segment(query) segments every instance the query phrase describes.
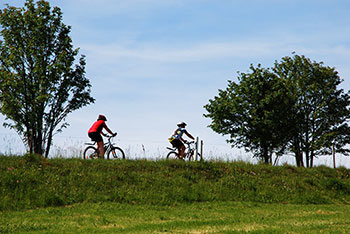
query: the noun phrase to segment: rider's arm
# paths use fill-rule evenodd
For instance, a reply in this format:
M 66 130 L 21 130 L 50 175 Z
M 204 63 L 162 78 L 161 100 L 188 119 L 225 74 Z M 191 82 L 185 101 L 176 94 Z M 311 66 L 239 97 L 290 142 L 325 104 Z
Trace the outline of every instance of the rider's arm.
M 104 129 L 105 127 L 106 131 L 112 135 L 115 134 L 106 126 L 108 125 L 104 124 Z
M 185 132 L 185 133 L 187 136 L 193 140 L 195 139 L 191 134 L 186 131 Z

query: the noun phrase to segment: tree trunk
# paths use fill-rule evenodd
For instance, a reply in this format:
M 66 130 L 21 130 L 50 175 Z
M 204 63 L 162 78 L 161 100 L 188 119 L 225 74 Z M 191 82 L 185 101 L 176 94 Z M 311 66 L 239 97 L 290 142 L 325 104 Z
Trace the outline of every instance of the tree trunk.
M 30 155 L 31 154 L 35 153 L 34 140 L 34 134 L 33 130 L 27 127 L 27 130 L 25 134 L 24 140 L 27 144 Z
M 295 154 L 296 159 L 297 167 L 304 167 L 303 158 L 303 154 L 301 150 L 299 148 L 298 150 Z
M 309 151 L 307 148 L 305 153 L 306 163 L 306 167 L 309 168 L 310 166 L 310 158 Z
M 43 155 L 43 144 L 42 127 L 41 120 L 36 120 L 33 127 L 34 139 L 34 153 L 39 155 Z
M 294 147 L 294 151 L 296 160 L 296 163 L 297 167 L 301 167 L 305 166 L 303 164 L 303 154 L 301 150 L 299 138 L 298 140 L 297 136 L 294 140 L 293 147 Z
M 269 155 L 268 148 L 265 144 L 265 146 L 263 146 L 263 156 L 264 162 L 265 164 L 269 164 L 270 160 L 269 159 Z
M 51 128 L 49 134 L 47 141 L 45 152 L 45 158 L 48 158 L 48 156 L 52 142 L 52 133 Z
M 40 155 L 42 155 L 43 152 L 42 147 L 42 138 L 41 140 L 40 136 L 36 136 L 35 135 L 33 144 L 34 146 L 34 153 Z
M 297 167 L 300 167 L 299 154 L 299 152 L 295 152 L 295 156 L 296 162 Z

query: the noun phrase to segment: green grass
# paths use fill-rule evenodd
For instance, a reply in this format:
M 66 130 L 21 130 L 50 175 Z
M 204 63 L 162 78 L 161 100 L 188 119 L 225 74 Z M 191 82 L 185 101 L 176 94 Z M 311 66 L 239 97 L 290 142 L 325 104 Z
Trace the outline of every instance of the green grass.
M 79 159 L 53 159 L 45 160 L 32 154 L 21 157 L 0 156 L 0 233 L 247 233 L 347 233 L 350 228 L 348 216 L 350 212 L 350 170 L 345 168 L 332 169 L 322 166 L 313 169 L 299 168 L 287 165 L 275 167 L 267 165 L 257 165 L 241 162 L 201 162 L 129 160 L 116 161 L 100 160 L 86 161 Z
M 8 157 L 0 156 L 0 211 L 30 209 L 39 207 L 62 206 L 85 202 L 89 203 L 100 202 L 117 202 L 123 204 L 171 205 L 183 203 L 207 202 L 245 201 L 252 202 L 301 204 L 349 204 L 350 198 L 350 170 L 344 168 L 334 169 L 323 167 L 309 169 L 286 166 L 275 167 L 267 165 L 256 165 L 240 162 L 206 162 L 160 161 L 132 160 L 114 161 L 102 160 L 86 161 L 78 159 L 57 159 L 43 160 L 34 156 L 16 157 Z
M 346 205 L 307 205 L 285 204 L 272 204 L 248 202 L 206 202 L 187 204 L 180 204 L 172 206 L 156 205 L 135 205 L 107 202 L 90 204 L 86 203 L 71 206 L 54 208 L 44 208 L 22 211 L 9 211 L 0 213 L 0 233 L 137 233 L 218 233 L 222 234 L 231 233 L 347 233 L 350 228 L 350 221 L 348 217 L 350 206 Z

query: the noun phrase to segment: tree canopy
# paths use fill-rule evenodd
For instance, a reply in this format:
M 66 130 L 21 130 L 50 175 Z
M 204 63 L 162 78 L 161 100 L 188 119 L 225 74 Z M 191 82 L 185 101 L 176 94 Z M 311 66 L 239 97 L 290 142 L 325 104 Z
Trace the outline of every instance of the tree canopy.
M 204 108 L 209 112 L 204 116 L 212 119 L 211 128 L 215 131 L 223 135 L 228 134 L 231 138 L 227 141 L 234 146 L 243 147 L 248 151 L 252 151 L 254 155 L 258 157 L 266 163 L 271 162 L 271 156 L 272 152 L 283 153 L 286 147 L 286 143 L 288 136 L 287 131 L 290 127 L 289 116 L 292 100 L 288 97 L 285 82 L 268 69 L 264 69 L 260 65 L 256 68 L 253 66 L 250 67 L 250 73 L 239 73 L 239 84 L 229 80 L 227 90 L 219 90 L 219 95 L 209 102 Z
M 62 13 L 59 7 L 50 8 L 49 2 L 41 0 L 35 3 L 31 0 L 26 0 L 24 7 L 18 8 L 7 5 L 0 12 L 1 35 L 0 40 L 0 102 L 1 112 L 6 118 L 5 126 L 15 129 L 26 144 L 30 153 L 35 153 L 48 155 L 54 134 L 60 131 L 69 124 L 64 120 L 69 113 L 95 101 L 90 95 L 91 84 L 85 76 L 85 58 L 82 54 L 79 60 L 75 59 L 79 53 L 79 49 L 74 49 L 69 35 L 71 28 L 62 22 Z
M 338 87 L 342 81 L 335 69 L 328 66 L 324 66 L 322 62 L 318 62 L 312 61 L 304 56 L 295 55 L 292 57 L 284 57 L 280 63 L 276 62 L 274 68 L 274 72 L 280 77 L 289 83 L 288 88 L 295 98 L 294 111 L 295 109 L 294 118 L 295 122 L 294 129 L 294 135 L 290 145 L 290 150 L 296 155 L 297 165 L 302 166 L 304 161 L 301 152 L 304 152 L 306 167 L 312 167 L 314 157 L 321 155 L 330 154 L 332 144 L 338 152 L 348 155 L 349 150 L 345 147 L 350 141 L 350 129 L 348 123 L 350 117 L 349 104 L 350 97 L 349 93 Z
M 209 127 L 219 134 L 231 136 L 228 141 L 232 146 L 243 147 L 248 151 L 252 152 L 266 163 L 271 163 L 272 152 L 281 155 L 287 151 L 295 153 L 297 165 L 304 166 L 303 156 L 308 167 L 313 165 L 313 159 L 318 155 L 330 154 L 331 145 L 335 145 L 338 152 L 347 153 L 346 145 L 350 142 L 350 129 L 347 123 L 350 117 L 349 106 L 350 95 L 337 87 L 342 81 L 335 70 L 320 63 L 314 62 L 304 56 L 295 55 L 291 57 L 284 57 L 280 62 L 276 61 L 274 67 L 270 69 L 261 68 L 260 64 L 257 68 L 250 66 L 250 73 L 239 73 L 238 82 L 228 81 L 228 87 L 224 90 L 219 90 L 219 95 L 210 100 L 208 104 L 203 107 L 208 111 L 204 116 L 212 119 Z

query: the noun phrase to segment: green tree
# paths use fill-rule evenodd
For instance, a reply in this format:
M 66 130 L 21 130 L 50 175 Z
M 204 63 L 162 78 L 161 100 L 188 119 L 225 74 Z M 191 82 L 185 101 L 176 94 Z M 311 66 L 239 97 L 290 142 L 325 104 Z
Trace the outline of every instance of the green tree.
M 304 56 L 295 55 L 292 57 L 284 57 L 281 62 L 276 62 L 273 69 L 277 76 L 288 82 L 289 93 L 293 93 L 295 101 L 294 115 L 295 124 L 292 130 L 294 135 L 292 140 L 290 150 L 295 153 L 297 166 L 304 166 L 303 154 L 305 157 L 306 167 L 313 167 L 314 158 L 318 155 L 330 154 L 330 150 L 333 144 L 337 151 L 346 154 L 349 152 L 345 147 L 350 141 L 350 129 L 348 125 L 348 121 L 350 116 L 349 107 L 350 95 L 343 90 L 338 88 L 342 81 L 333 67 L 324 66 L 323 63 L 313 62 Z
M 268 69 L 262 68 L 259 64 L 258 68 L 250 67 L 251 73 L 239 73 L 239 84 L 229 81 L 226 90 L 219 90 L 219 95 L 210 100 L 208 104 L 203 107 L 209 112 L 203 116 L 210 118 L 212 121 L 209 127 L 219 134 L 231 136 L 228 142 L 233 146 L 242 147 L 249 151 L 266 163 L 271 163 L 271 158 L 273 151 L 279 155 L 283 153 L 291 136 L 289 135 L 292 122 L 290 118 L 294 100 L 289 94 L 285 81 L 279 78 Z
M 53 136 L 69 124 L 65 122 L 66 116 L 73 111 L 94 102 L 94 100 L 90 95 L 90 82 L 85 76 L 85 59 L 82 55 L 76 65 L 75 63 L 79 50 L 73 48 L 71 39 L 69 35 L 71 28 L 62 23 L 62 11 L 57 7 L 51 8 L 49 2 L 41 0 L 35 3 L 31 0 L 26 0 L 24 7 L 18 8 L 7 5 L 0 13 L 1 36 L 0 41 L 0 101 L 1 113 L 6 116 L 5 126 L 15 129 L 28 147 L 29 152 L 48 156 Z

